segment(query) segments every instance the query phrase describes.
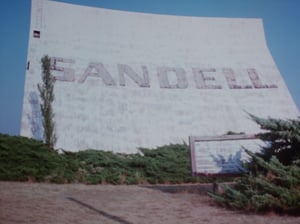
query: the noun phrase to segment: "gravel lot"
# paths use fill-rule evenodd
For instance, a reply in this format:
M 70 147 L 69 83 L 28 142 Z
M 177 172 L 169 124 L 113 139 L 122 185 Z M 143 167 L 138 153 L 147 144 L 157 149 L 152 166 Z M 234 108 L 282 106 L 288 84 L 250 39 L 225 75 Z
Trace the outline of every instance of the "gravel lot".
M 7 224 L 17 223 L 66 224 L 76 223 L 85 224 L 100 224 L 98 223 L 109 224 L 158 224 L 160 223 L 167 224 L 199 223 L 218 224 L 295 224 L 300 223 L 300 217 L 279 216 L 274 214 L 263 215 L 247 214 L 228 210 L 214 206 L 211 200 L 205 194 L 193 191 L 191 189 L 199 190 L 199 185 L 185 186 L 171 186 L 161 185 L 157 186 L 97 185 L 70 184 L 64 185 L 31 183 L 9 182 L 0 182 L 0 223 Z M 209 187 L 204 185 L 201 189 Z

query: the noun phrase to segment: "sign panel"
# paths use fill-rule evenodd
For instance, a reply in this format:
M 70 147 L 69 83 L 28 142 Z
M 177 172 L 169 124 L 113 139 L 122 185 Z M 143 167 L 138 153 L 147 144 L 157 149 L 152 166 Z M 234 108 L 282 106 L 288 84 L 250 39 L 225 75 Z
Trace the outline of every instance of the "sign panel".
M 149 14 L 118 11 L 67 4 L 53 1 L 39 0 L 32 0 L 31 21 L 29 37 L 28 57 L 24 92 L 21 135 L 41 139 L 43 131 L 39 106 L 40 102 L 37 84 L 41 82 L 41 58 L 45 55 L 51 57 L 51 73 L 57 80 L 54 88 L 55 100 L 53 106 L 58 140 L 55 147 L 75 151 L 90 148 L 129 153 L 136 152 L 138 147 L 151 148 L 166 144 L 188 142 L 187 136 L 196 135 L 216 136 L 231 131 L 237 132 L 258 133 L 259 127 L 249 119 L 246 112 L 263 117 L 296 118 L 299 113 L 272 58 L 266 45 L 262 21 L 258 19 L 216 18 L 205 18 Z
M 261 150 L 265 143 L 259 139 L 256 138 L 252 135 L 223 135 L 225 136 L 211 137 L 190 137 L 190 150 L 192 170 L 192 175 L 212 175 L 235 174 L 239 174 L 246 171 L 242 166 L 242 162 L 247 159 L 247 155 L 245 149 L 253 152 L 257 152 Z

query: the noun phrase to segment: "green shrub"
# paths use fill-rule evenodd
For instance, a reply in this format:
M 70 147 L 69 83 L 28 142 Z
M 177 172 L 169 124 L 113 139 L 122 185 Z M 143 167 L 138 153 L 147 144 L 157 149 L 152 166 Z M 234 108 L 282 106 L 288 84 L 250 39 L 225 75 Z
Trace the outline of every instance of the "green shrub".
M 42 142 L 22 137 L 14 137 L 0 134 L 0 180 L 21 181 L 42 181 L 58 183 L 78 183 L 97 184 L 101 183 L 118 184 L 142 184 L 149 183 L 153 184 L 160 183 L 184 183 L 206 181 L 206 179 L 196 178 L 191 176 L 189 149 L 186 144 L 180 144 L 163 146 L 155 149 L 140 149 L 140 153 L 132 154 L 123 154 L 97 150 L 87 150 L 76 152 L 64 152 L 60 154 L 47 148 Z
M 272 156 L 276 156 L 280 162 L 286 165 L 290 165 L 296 160 L 300 160 L 300 119 L 291 119 L 287 120 L 268 118 L 270 119 L 265 119 L 250 115 L 255 122 L 260 125 L 261 129 L 266 131 L 259 134 L 258 133 L 258 137 L 264 141 L 268 142 L 270 144 L 264 148 L 262 154 L 259 155 L 268 161 Z
M 269 142 L 268 146 L 263 149 L 261 153 L 256 154 L 246 151 L 250 155 L 251 159 L 245 166 L 250 172 L 239 179 L 234 187 L 223 186 L 224 193 L 209 194 L 220 204 L 231 208 L 259 212 L 264 212 L 273 211 L 281 213 L 299 215 L 300 213 L 300 161 L 300 120 L 291 120 L 285 121 L 277 119 L 263 119 L 252 116 L 253 119 L 266 131 L 258 135 L 262 140 Z
M 184 144 L 181 145 L 177 144 L 175 145 L 171 145 L 159 147 L 153 150 L 147 149 L 140 149 L 144 156 L 142 157 L 143 161 L 143 169 L 147 178 L 147 182 L 152 183 L 171 183 L 173 184 L 178 183 L 191 182 L 195 182 L 195 178 L 191 177 L 191 170 L 190 165 L 189 150 L 188 145 Z
M 123 154 L 94 150 L 89 150 L 81 151 L 77 153 L 73 153 L 73 159 L 77 160 L 84 177 L 85 182 L 92 184 L 102 183 L 119 184 L 132 184 L 149 183 L 153 184 L 160 183 L 178 183 L 197 182 L 196 178 L 191 177 L 190 167 L 189 150 L 186 144 L 180 145 L 171 145 L 155 148 L 157 149 L 146 149 L 144 148 L 140 149 L 142 155 L 137 153 L 135 154 Z
M 297 165 L 284 166 L 274 155 L 269 161 L 266 161 L 260 157 L 248 151 L 248 154 L 252 157 L 254 162 L 262 169 L 266 170 L 266 173 L 261 173 L 258 175 L 251 175 L 251 173 L 241 178 L 234 187 L 223 186 L 224 190 L 224 194 L 210 194 L 220 204 L 236 209 L 240 209 L 257 212 L 264 212 L 273 211 L 281 213 L 294 214 L 299 214 L 300 210 L 300 167 Z
M 56 152 L 48 149 L 49 148 L 40 141 L 38 141 L 22 137 L 16 137 L 0 134 L 0 180 L 17 181 L 26 181 L 30 180 L 32 181 L 69 182 L 73 179 L 73 175 L 72 171 L 75 169 L 69 161 L 67 161 Z

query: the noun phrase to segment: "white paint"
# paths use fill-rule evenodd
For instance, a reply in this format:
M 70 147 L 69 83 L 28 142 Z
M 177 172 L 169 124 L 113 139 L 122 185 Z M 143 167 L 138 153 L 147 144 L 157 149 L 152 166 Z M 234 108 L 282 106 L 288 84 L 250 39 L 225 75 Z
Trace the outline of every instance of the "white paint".
M 73 5 L 52 1 L 32 0 L 31 24 L 29 36 L 28 59 L 30 66 L 26 73 L 21 132 L 22 136 L 41 138 L 40 115 L 38 101 L 37 83 L 41 83 L 41 68 L 40 59 L 45 55 L 69 59 L 75 63 L 60 63 L 61 66 L 74 70 L 77 80 L 73 82 L 57 81 L 55 85 L 55 100 L 54 107 L 56 128 L 58 139 L 56 147 L 75 151 L 88 148 L 102 149 L 128 153 L 135 152 L 138 147 L 153 147 L 171 143 L 180 143 L 188 140 L 189 135 L 221 135 L 229 131 L 251 133 L 258 133 L 259 127 L 247 117 L 246 111 L 255 115 L 264 117 L 293 118 L 299 116 L 299 112 L 266 46 L 262 22 L 258 19 L 205 18 L 158 15 L 118 11 Z M 184 69 L 189 88 L 181 89 L 172 89 L 160 88 L 157 68 L 161 66 Z M 253 86 L 246 70 L 255 68 L 262 83 L 278 86 L 275 88 L 230 89 L 223 72 L 224 67 L 234 69 L 237 83 Z M 125 75 L 126 86 L 119 86 L 118 64 L 126 64 L 141 76 L 142 72 L 141 66 L 147 66 L 151 88 L 142 88 Z M 89 77 L 81 84 L 77 79 L 84 73 L 90 63 L 102 63 L 117 84 L 116 86 L 106 86 L 101 78 Z M 207 84 L 220 84 L 223 89 L 197 89 L 192 68 L 215 68 L 215 73 L 205 73 L 205 76 L 213 76 L 216 80 L 206 80 Z M 169 74 L 170 84 L 176 84 L 176 76 Z M 34 30 L 40 31 L 40 38 L 34 38 L 33 34 Z M 57 76 L 63 74 L 58 72 Z

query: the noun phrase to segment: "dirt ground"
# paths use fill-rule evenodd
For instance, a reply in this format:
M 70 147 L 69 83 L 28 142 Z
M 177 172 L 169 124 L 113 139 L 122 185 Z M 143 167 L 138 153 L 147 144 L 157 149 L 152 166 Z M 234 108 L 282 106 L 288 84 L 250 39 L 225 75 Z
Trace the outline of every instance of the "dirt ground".
M 205 223 L 212 224 L 294 224 L 300 223 L 300 217 L 279 216 L 274 214 L 263 215 L 249 214 L 227 210 L 213 205 L 211 200 L 202 191 L 206 186 L 201 187 L 202 194 L 196 191 L 192 191 L 189 189 L 200 189 L 198 185 L 188 186 L 133 186 L 91 185 L 73 184 L 63 185 L 13 182 L 0 182 L 0 224 L 22 223 L 61 224 L 74 224 L 78 223 L 83 224 L 120 224 L 161 224 Z

